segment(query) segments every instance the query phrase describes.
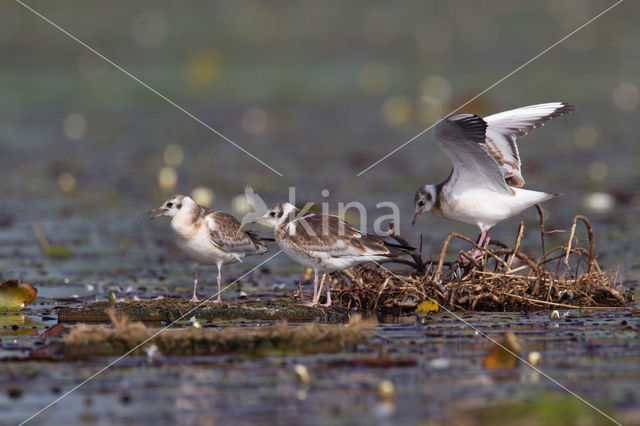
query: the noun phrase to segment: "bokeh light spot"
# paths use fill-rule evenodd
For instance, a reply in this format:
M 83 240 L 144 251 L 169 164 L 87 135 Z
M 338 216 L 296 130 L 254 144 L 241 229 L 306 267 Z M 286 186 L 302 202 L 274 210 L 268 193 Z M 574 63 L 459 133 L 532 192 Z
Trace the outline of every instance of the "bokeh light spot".
M 204 187 L 197 187 L 192 190 L 191 194 L 191 198 L 199 204 L 208 207 L 214 202 L 215 198 L 215 194 L 210 188 Z
M 71 113 L 64 119 L 63 124 L 63 131 L 66 137 L 76 140 L 82 138 L 86 133 L 88 129 L 88 124 L 86 118 L 82 115 L 78 113 Z
M 218 78 L 222 70 L 223 60 L 221 54 L 217 51 L 213 49 L 209 49 L 205 50 L 200 50 L 192 53 L 187 61 L 186 68 L 187 81 L 194 86 L 205 86 L 211 84 Z
M 164 161 L 166 165 L 175 167 L 179 167 L 183 162 L 184 158 L 184 154 L 183 150 L 181 146 L 176 144 L 171 144 L 166 147 L 163 155 Z
M 158 173 L 157 177 L 158 185 L 162 191 L 167 192 L 175 188 L 177 184 L 178 180 L 178 174 L 175 168 L 170 166 L 166 166 L 161 169 Z
M 424 78 L 421 82 L 420 87 L 422 96 L 432 97 L 438 99 L 440 102 L 445 103 L 449 102 L 451 98 L 451 86 L 448 80 L 444 77 L 440 75 L 431 75 Z
M 73 174 L 69 172 L 63 172 L 58 175 L 57 182 L 59 187 L 62 192 L 66 193 L 70 193 L 76 190 L 77 185 L 77 181 Z
M 412 109 L 408 100 L 403 97 L 394 97 L 387 100 L 384 104 L 382 110 L 383 119 L 390 125 L 395 126 L 400 126 L 406 124 L 411 116 Z
M 615 197 L 608 193 L 598 192 L 594 192 L 586 195 L 584 199 L 584 203 L 587 208 L 595 212 L 604 212 L 609 211 L 613 209 L 615 205 Z
M 597 131 L 591 126 L 587 125 L 583 125 L 576 130 L 574 134 L 574 143 L 576 147 L 587 150 L 592 149 L 595 145 L 597 141 Z
M 618 109 L 624 112 L 629 112 L 633 111 L 637 108 L 639 99 L 639 91 L 638 87 L 634 84 L 629 82 L 622 82 L 615 88 L 612 95 L 614 104 Z

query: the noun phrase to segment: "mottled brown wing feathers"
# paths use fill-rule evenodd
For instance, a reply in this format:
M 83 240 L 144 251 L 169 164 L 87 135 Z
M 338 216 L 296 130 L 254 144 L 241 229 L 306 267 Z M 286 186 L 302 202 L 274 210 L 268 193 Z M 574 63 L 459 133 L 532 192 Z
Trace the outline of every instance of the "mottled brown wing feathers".
M 210 237 L 213 244 L 226 251 L 235 252 L 242 252 L 265 251 L 265 245 L 256 234 L 242 230 L 240 222 L 232 216 L 223 212 L 208 209 L 206 216 L 208 222 Z
M 287 237 L 292 243 L 305 250 L 326 252 L 335 257 L 371 254 L 386 255 L 391 254 L 390 250 L 386 247 L 384 241 L 376 237 L 363 234 L 340 218 L 336 216 L 312 214 L 289 223 Z

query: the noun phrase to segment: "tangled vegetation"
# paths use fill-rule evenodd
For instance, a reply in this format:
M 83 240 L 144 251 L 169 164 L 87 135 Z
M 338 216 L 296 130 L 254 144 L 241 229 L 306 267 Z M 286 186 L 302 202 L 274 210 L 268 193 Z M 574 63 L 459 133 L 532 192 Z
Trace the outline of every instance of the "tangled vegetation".
M 514 249 L 495 241 L 486 249 L 484 258 L 478 262 L 462 251 L 455 262 L 445 262 L 449 244 L 454 239 L 461 239 L 480 249 L 475 242 L 460 234 L 452 233 L 445 240 L 437 262 L 425 262 L 419 252 L 413 254 L 413 260 L 403 262 L 413 267 L 411 272 L 394 272 L 382 265 L 362 265 L 334 274 L 335 303 L 345 308 L 366 312 L 393 313 L 415 309 L 420 302 L 433 299 L 441 307 L 452 310 L 491 311 L 529 311 L 545 309 L 598 308 L 624 306 L 633 301 L 633 296 L 629 290 L 621 286 L 616 274 L 603 271 L 597 263 L 593 230 L 587 218 L 579 215 L 574 217 L 571 228 L 567 231 L 545 231 L 543 210 L 539 207 L 542 256 L 537 259 L 520 251 L 520 244 L 525 227 L 520 223 Z M 547 250 L 545 246 L 545 235 L 559 232 L 569 232 L 569 238 L 565 244 Z M 585 225 L 588 235 L 588 248 L 574 243 L 576 228 L 579 222 Z M 393 234 L 393 227 L 389 234 L 403 244 L 407 243 L 401 238 Z

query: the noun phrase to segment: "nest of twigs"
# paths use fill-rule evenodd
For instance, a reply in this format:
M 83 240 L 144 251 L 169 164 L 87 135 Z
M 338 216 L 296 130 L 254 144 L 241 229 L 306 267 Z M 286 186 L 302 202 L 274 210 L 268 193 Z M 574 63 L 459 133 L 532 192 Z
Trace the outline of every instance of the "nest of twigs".
M 393 313 L 412 311 L 424 300 L 435 300 L 442 309 L 451 310 L 494 311 L 530 311 L 546 309 L 570 309 L 616 307 L 625 306 L 634 301 L 630 290 L 621 286 L 615 273 L 603 272 L 596 259 L 593 229 L 585 216 L 575 216 L 570 231 L 545 231 L 542 210 L 538 208 L 540 216 L 540 235 L 543 255 L 538 259 L 519 251 L 524 228 L 522 222 L 518 230 L 515 247 L 511 248 L 501 243 L 492 243 L 485 251 L 484 259 L 476 261 L 463 251 L 455 262 L 444 262 L 451 239 L 461 239 L 480 249 L 475 242 L 464 236 L 452 233 L 445 239 L 438 262 L 424 262 L 419 251 L 412 255 L 413 260 L 400 262 L 412 266 L 413 271 L 394 272 L 384 265 L 362 265 L 334 274 L 334 302 L 342 307 L 364 312 Z M 545 235 L 558 232 L 569 232 L 567 244 L 545 250 Z M 574 241 L 577 223 L 582 221 L 588 233 L 588 247 L 581 247 Z M 403 244 L 407 243 L 391 230 L 390 235 Z

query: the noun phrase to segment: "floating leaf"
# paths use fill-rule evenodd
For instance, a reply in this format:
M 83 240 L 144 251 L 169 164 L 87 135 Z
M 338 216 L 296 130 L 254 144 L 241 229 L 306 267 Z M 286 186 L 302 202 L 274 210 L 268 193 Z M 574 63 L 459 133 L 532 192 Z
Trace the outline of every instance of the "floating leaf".
M 512 332 L 507 332 L 503 340 L 499 344 L 495 344 L 493 347 L 483 360 L 483 366 L 488 369 L 504 369 L 508 370 L 516 367 L 521 348 L 515 336 Z
M 0 284 L 0 310 L 14 310 L 21 309 L 33 302 L 37 294 L 37 290 L 28 283 L 17 281 L 19 280 L 11 280 Z
M 427 299 L 419 304 L 416 309 L 414 313 L 419 313 L 438 312 L 439 308 L 437 301 L 433 299 Z

